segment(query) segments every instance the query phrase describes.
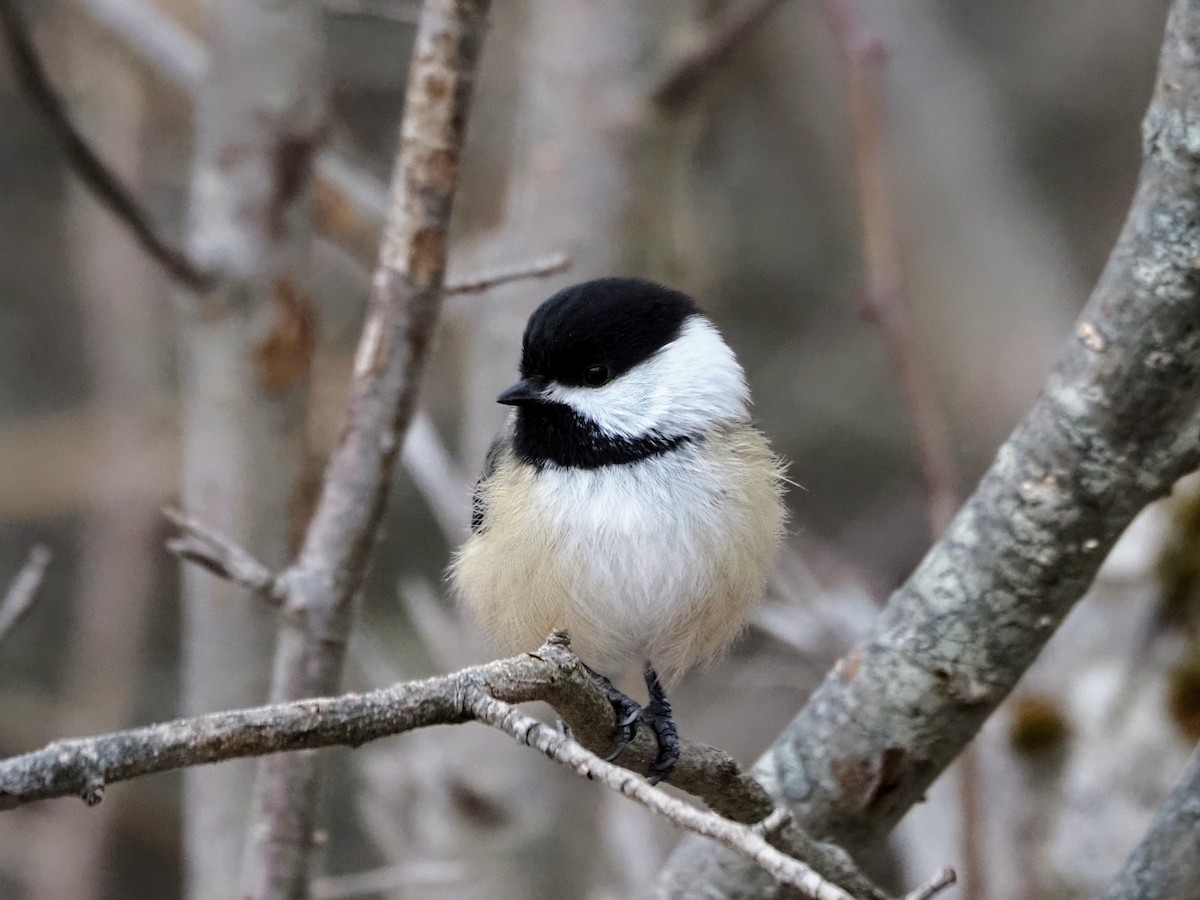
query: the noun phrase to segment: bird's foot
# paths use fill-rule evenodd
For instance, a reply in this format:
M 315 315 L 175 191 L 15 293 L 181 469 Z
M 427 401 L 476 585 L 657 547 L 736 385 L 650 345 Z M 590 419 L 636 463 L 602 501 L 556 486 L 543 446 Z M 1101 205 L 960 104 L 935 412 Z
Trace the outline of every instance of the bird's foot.
M 610 679 L 584 664 L 584 667 L 592 677 L 604 690 L 616 716 L 616 724 L 612 737 L 614 749 L 605 759 L 611 762 L 621 755 L 636 736 L 640 722 L 641 706 L 614 686 Z
M 677 728 L 672 715 L 672 707 L 654 669 L 647 663 L 644 673 L 650 701 L 643 707 L 615 687 L 609 679 L 585 664 L 585 668 L 603 689 L 614 711 L 617 721 L 613 736 L 614 750 L 604 759 L 611 762 L 618 758 L 637 735 L 640 726 L 645 725 L 654 733 L 658 748 L 658 752 L 647 773 L 650 784 L 655 785 L 669 779 L 681 757 Z
M 639 711 L 640 722 L 650 728 L 654 733 L 658 746 L 658 754 L 647 772 L 650 785 L 655 785 L 670 778 L 680 758 L 680 748 L 677 728 L 672 716 L 672 708 L 653 668 L 647 665 L 645 671 L 645 678 L 651 701 Z

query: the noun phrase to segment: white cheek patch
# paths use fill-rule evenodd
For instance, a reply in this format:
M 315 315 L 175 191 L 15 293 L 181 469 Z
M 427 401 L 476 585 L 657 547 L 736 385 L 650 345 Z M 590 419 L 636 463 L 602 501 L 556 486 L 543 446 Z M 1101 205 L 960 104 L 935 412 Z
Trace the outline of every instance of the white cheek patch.
M 599 388 L 553 385 L 545 392 L 548 398 L 563 403 L 595 423 L 605 432 L 613 436 L 634 439 L 653 433 L 667 437 L 693 435 L 719 423 L 744 417 L 748 413 L 749 393 L 741 367 L 713 324 L 705 317 L 697 315 L 686 320 L 675 340 L 607 385 Z

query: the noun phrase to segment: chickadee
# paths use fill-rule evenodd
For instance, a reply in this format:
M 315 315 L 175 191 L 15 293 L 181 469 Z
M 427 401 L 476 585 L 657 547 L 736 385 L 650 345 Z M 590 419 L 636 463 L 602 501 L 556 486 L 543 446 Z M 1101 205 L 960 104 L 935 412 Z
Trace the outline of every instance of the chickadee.
M 516 408 L 490 450 L 474 496 L 472 533 L 450 567 L 452 584 L 495 642 L 510 652 L 534 650 L 554 629 L 567 629 L 578 653 L 605 685 L 618 715 L 615 758 L 643 723 L 654 731 L 660 751 L 649 773 L 653 783 L 669 777 L 678 758 L 678 741 L 663 683 L 672 684 L 693 664 L 715 657 L 740 632 L 761 595 L 785 527 L 782 468 L 764 436 L 749 422 L 749 393 L 742 368 L 710 319 L 683 293 L 633 278 L 604 278 L 565 288 L 546 301 L 530 316 L 523 339 L 520 379 L 497 399 Z M 639 708 L 596 670 L 615 673 L 641 661 L 651 702 Z

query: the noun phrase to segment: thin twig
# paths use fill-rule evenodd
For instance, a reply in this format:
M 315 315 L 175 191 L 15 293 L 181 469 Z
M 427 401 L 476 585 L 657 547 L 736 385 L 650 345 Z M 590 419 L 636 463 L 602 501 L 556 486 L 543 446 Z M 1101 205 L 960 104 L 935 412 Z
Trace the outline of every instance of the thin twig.
M 30 551 L 28 558 L 10 584 L 0 603 L 0 641 L 6 636 L 30 607 L 43 580 L 46 569 L 52 557 L 50 550 L 42 545 L 35 545 Z
M 776 8 L 782 5 L 783 0 L 745 0 L 740 9 L 726 17 L 725 21 L 718 23 L 709 38 L 678 62 L 668 74 L 661 79 L 650 95 L 653 104 L 665 111 L 675 111 L 685 106 L 700 89 L 708 78 L 726 61 L 734 50 L 765 21 Z
M 455 546 L 464 539 L 470 519 L 472 481 L 459 467 L 440 436 L 428 413 L 419 410 L 413 417 L 402 451 L 402 464 L 426 502 L 448 543 Z
M 525 714 L 512 705 L 496 700 L 477 687 L 468 692 L 467 704 L 476 719 L 504 731 L 520 743 L 535 749 L 586 778 L 600 782 L 669 820 L 679 828 L 713 839 L 759 865 L 781 884 L 794 886 L 812 900 L 855 900 L 849 894 L 819 876 L 810 866 L 783 853 L 771 845 L 754 825 L 737 823 L 685 803 L 627 770 L 604 760 L 569 737 Z
M 102 160 L 72 122 L 65 103 L 53 86 L 39 58 L 27 25 L 17 7 L 16 0 L 0 0 L 0 21 L 17 79 L 44 118 L 51 132 L 64 152 L 68 164 L 95 196 L 123 222 L 143 249 L 174 279 L 194 291 L 204 291 L 213 286 L 214 278 L 195 264 L 181 248 L 174 246 L 161 234 L 144 208 Z
M 890 366 L 901 393 L 925 490 L 928 525 L 932 539 L 939 537 L 960 505 L 959 478 L 948 426 L 923 370 L 910 305 L 907 301 L 893 193 L 890 187 L 884 132 L 882 74 L 887 55 L 881 42 L 865 35 L 849 0 L 823 0 L 823 7 L 837 37 L 844 60 L 851 121 L 861 222 L 865 288 L 862 294 L 863 312 L 879 329 Z
M 277 607 L 283 602 L 284 592 L 277 576 L 245 549 L 209 528 L 196 519 L 177 509 L 167 508 L 162 511 L 167 519 L 180 530 L 180 534 L 167 540 L 166 547 L 173 554 L 205 569 L 213 574 L 246 588 Z
M 954 870 L 950 868 L 943 868 L 936 873 L 922 886 L 906 895 L 904 900 L 929 900 L 950 886 L 956 883 L 957 878 Z
M 851 0 L 823 0 L 822 5 L 838 43 L 843 59 L 852 129 L 866 282 L 862 297 L 864 315 L 877 327 L 906 411 L 912 445 L 922 473 L 927 521 L 931 544 L 943 533 L 962 502 L 958 469 L 951 444 L 950 429 L 924 368 L 910 303 L 907 299 L 894 196 L 888 170 L 882 81 L 888 55 L 882 42 L 866 33 Z M 972 744 L 965 747 L 958 762 L 958 790 L 964 898 L 968 900 L 984 900 L 986 894 L 980 797 L 982 789 L 977 748 Z
M 483 272 L 476 275 L 447 281 L 444 291 L 448 294 L 462 294 L 482 292 L 503 284 L 525 279 L 547 277 L 566 271 L 570 265 L 570 258 L 564 253 L 558 252 L 527 262 Z
M 683 827 L 732 847 L 783 881 L 809 891 L 808 896 L 842 900 L 850 896 L 814 868 L 828 866 L 827 847 L 810 840 L 792 845 L 787 836 L 796 829 L 786 812 L 776 809 L 759 784 L 743 775 L 722 751 L 685 740 L 673 784 L 686 791 L 701 787 L 711 812 L 702 811 L 656 788 L 629 770 L 606 762 L 579 742 L 523 714 L 510 704 L 539 700 L 550 703 L 569 721 L 576 736 L 610 735 L 615 721 L 605 693 L 570 649 L 565 634 L 555 634 L 538 651 L 445 675 L 358 694 L 312 699 L 217 713 L 93 737 L 53 742 L 41 750 L 0 761 L 0 811 L 53 797 L 80 796 L 91 806 L 100 801 L 107 785 L 151 774 L 237 758 L 340 745 L 352 746 L 422 727 L 478 721 L 494 726 L 584 775 L 596 779 Z M 630 763 L 647 766 L 655 754 L 654 739 L 642 733 L 626 752 Z M 861 899 L 885 896 L 858 872 L 847 886 Z M 915 896 L 932 897 L 928 884 Z M 930 884 L 946 885 L 944 872 Z M 744 820 L 732 819 L 729 811 L 740 811 Z M 763 816 L 744 816 L 752 808 Z
M 116 40 L 154 74 L 195 101 L 207 79 L 210 61 L 206 46 L 180 25 L 156 3 L 149 0 L 71 0 L 72 5 L 106 33 Z M 379 237 L 386 208 L 387 186 L 331 149 L 320 149 L 315 160 L 314 218 L 317 227 L 364 265 L 372 265 L 377 257 Z

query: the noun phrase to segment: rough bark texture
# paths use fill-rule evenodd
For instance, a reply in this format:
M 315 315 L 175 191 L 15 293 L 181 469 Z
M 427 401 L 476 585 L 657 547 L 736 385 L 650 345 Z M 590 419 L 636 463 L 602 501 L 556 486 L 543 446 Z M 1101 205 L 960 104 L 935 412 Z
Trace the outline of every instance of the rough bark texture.
M 1091 581 L 1107 552 L 1134 515 L 1200 462 L 1200 271 L 1200 69 L 1200 4 L 1177 0 L 1168 24 L 1157 87 L 1144 125 L 1145 159 L 1133 206 L 1112 255 L 1039 400 L 999 452 L 992 467 L 949 529 L 890 603 L 868 640 L 843 659 L 754 770 L 771 792 L 795 810 L 801 825 L 854 851 L 868 847 L 887 832 L 967 743 L 1024 672 Z M 769 893 L 769 884 L 728 855 L 688 843 L 676 853 L 660 885 L 664 896 L 742 897 Z
M 386 501 L 395 459 L 414 411 L 415 400 L 440 305 L 446 253 L 446 234 L 471 96 L 485 29 L 488 0 L 428 0 L 423 9 L 410 76 L 387 222 L 363 333 L 356 355 L 351 399 L 341 438 L 327 469 L 321 495 L 297 562 L 284 576 L 285 602 L 270 695 L 276 701 L 328 694 L 338 689 L 357 593 L 362 583 Z M 262 765 L 256 788 L 256 817 L 250 838 L 244 881 L 245 892 L 254 897 L 306 897 L 318 787 L 317 760 L 310 756 L 268 758 Z
M 539 651 L 421 681 L 400 683 L 387 689 L 213 714 L 89 738 L 59 741 L 40 750 L 0 762 L 0 811 L 51 797 L 78 795 L 91 806 L 101 801 L 107 784 L 169 770 L 244 757 L 341 745 L 355 747 L 368 741 L 435 724 L 458 724 L 475 719 L 493 724 L 574 768 L 584 761 L 614 789 L 640 800 L 680 824 L 725 842 L 746 832 L 744 826 L 770 821 L 763 834 L 786 854 L 807 864 L 802 870 L 780 866 L 781 858 L 756 839 L 752 852 L 784 879 L 817 885 L 807 867 L 851 890 L 861 900 L 883 900 L 884 894 L 859 873 L 839 849 L 814 842 L 782 817 L 765 791 L 720 750 L 685 740 L 672 785 L 701 797 L 714 814 L 700 819 L 675 807 L 665 813 L 659 794 L 645 782 L 585 752 L 608 750 L 615 723 L 607 695 L 569 648 L 564 635 L 554 635 Z M 552 704 L 572 729 L 575 741 L 568 741 L 508 705 L 536 700 Z M 644 729 L 621 757 L 621 766 L 645 772 L 658 751 L 654 740 Z M 825 896 L 842 896 L 830 886 Z
M 183 502 L 189 510 L 236 539 L 271 566 L 280 567 L 291 557 L 291 509 L 303 458 L 308 365 L 315 342 L 315 321 L 305 289 L 309 248 L 310 167 L 325 111 L 320 9 L 313 0 L 222 2 L 211 8 L 209 78 L 199 87 L 188 245 L 191 258 L 220 279 L 218 288 L 199 298 L 182 297 L 184 472 Z M 260 703 L 267 696 L 274 623 L 270 610 L 244 590 L 190 566 L 184 575 L 183 708 L 189 714 Z M 185 780 L 185 876 L 188 894 L 197 900 L 235 896 L 254 767 L 245 764 L 189 772 Z
M 1188 900 L 1195 897 L 1200 889 L 1200 748 L 1193 755 L 1178 785 L 1160 811 L 1145 838 L 1131 856 L 1117 877 L 1102 896 L 1102 900 Z

